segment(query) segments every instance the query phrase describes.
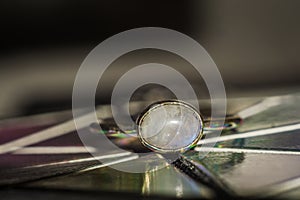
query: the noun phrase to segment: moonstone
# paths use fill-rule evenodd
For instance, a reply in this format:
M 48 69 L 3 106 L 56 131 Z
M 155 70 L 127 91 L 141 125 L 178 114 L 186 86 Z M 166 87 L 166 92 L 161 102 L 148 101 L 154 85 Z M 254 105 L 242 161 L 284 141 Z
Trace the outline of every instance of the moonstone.
M 153 150 L 160 152 L 173 152 L 182 151 L 188 149 L 191 145 L 196 143 L 200 138 L 202 134 L 203 122 L 201 117 L 197 111 L 193 107 L 188 104 L 182 102 L 176 101 L 169 101 L 165 102 L 157 103 L 149 107 L 139 119 L 138 124 L 138 133 L 141 140 L 144 145 Z

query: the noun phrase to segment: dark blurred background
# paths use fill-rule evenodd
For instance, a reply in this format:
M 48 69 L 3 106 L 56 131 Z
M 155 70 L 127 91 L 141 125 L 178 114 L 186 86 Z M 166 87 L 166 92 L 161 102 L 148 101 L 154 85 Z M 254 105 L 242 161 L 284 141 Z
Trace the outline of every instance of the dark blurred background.
M 143 1 L 135 0 L 112 0 L 108 1 L 86 0 L 72 1 L 46 0 L 42 1 L 34 0 L 0 1 L 0 27 L 1 32 L 0 61 L 0 117 L 2 118 L 70 108 L 73 83 L 76 73 L 82 62 L 89 52 L 103 40 L 119 32 L 134 28 L 150 26 L 170 28 L 184 33 L 197 40 L 208 52 L 216 63 L 222 75 L 225 84 L 228 97 L 259 96 L 276 95 L 297 92 L 300 87 L 300 55 L 300 29 L 299 25 L 300 13 L 300 1 L 294 0 L 280 1 L 282 0 L 248 1 L 231 0 L 225 1 L 209 0 L 205 1 L 197 0 L 172 1 L 168 0 L 147 0 Z M 103 83 L 107 91 L 97 95 L 99 103 L 109 103 L 113 75 L 123 66 L 119 63 L 115 70 L 108 74 Z M 190 68 L 183 65 L 181 70 L 189 72 Z M 196 86 L 197 83 L 191 74 L 190 81 Z M 199 98 L 208 98 L 205 94 Z

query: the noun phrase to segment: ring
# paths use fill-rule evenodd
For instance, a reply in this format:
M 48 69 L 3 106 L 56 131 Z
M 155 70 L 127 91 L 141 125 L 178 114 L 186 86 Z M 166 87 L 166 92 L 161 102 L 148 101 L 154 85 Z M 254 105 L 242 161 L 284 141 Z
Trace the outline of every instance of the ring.
M 136 123 L 134 127 L 130 126 L 126 130 L 122 130 L 117 126 L 111 117 L 99 124 L 102 128 L 100 131 L 97 124 L 90 124 L 90 130 L 95 133 L 105 134 L 112 142 L 121 148 L 135 152 L 154 151 L 160 153 L 170 153 L 183 152 L 195 147 L 200 139 L 204 138 L 204 136 L 218 130 L 227 131 L 235 130 L 242 121 L 238 116 L 227 116 L 224 123 L 217 118 L 203 118 L 201 114 L 191 105 L 185 102 L 177 100 L 167 100 L 153 103 L 140 113 L 136 120 Z
M 187 150 L 194 146 L 200 139 L 203 135 L 203 120 L 200 114 L 194 107 L 189 104 L 182 101 L 174 100 L 167 101 L 163 101 L 152 104 L 145 109 L 137 120 L 137 133 L 140 140 L 143 145 L 154 151 L 162 153 L 178 152 L 182 152 Z

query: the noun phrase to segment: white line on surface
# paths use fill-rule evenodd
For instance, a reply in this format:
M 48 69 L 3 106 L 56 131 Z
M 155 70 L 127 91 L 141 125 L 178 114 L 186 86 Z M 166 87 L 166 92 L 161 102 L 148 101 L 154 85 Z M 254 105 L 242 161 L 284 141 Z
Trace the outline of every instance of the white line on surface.
M 281 104 L 282 102 L 283 96 L 277 96 L 273 97 L 269 97 L 265 99 L 259 103 L 245 109 L 237 113 L 237 115 L 241 117 L 243 119 L 247 118 L 262 112 L 269 109 L 270 108 Z
M 13 152 L 13 154 L 66 154 L 79 153 L 83 153 L 96 152 L 96 149 L 93 147 L 74 146 L 73 146 L 42 146 L 38 147 L 25 147 L 20 149 Z
M 197 147 L 196 146 L 195 151 L 202 152 L 218 152 L 222 153 L 226 152 L 233 153 L 247 153 L 264 154 L 272 154 L 289 155 L 300 155 L 300 151 L 291 151 L 273 150 L 267 150 L 251 149 L 247 149 L 229 148 L 217 148 L 211 147 L 213 148 L 207 147 Z
M 139 157 L 137 154 L 129 157 L 122 158 L 114 161 L 109 162 L 94 166 L 90 167 L 87 168 L 79 171 L 76 173 L 80 173 L 93 170 L 95 169 L 102 168 L 108 166 L 115 165 L 113 164 L 118 164 L 120 163 L 129 161 L 134 160 L 139 158 Z
M 199 145 L 225 141 L 230 140 L 245 138 L 255 137 L 259 136 L 263 136 L 268 135 L 280 133 L 287 132 L 300 129 L 300 124 L 293 124 L 295 125 L 290 125 L 273 128 L 271 128 L 259 130 L 247 132 L 230 135 L 223 136 L 211 138 L 200 140 L 197 144 Z
M 53 138 L 64 135 L 71 132 L 72 131 L 82 128 L 88 125 L 93 121 L 95 113 L 90 113 L 83 116 L 77 119 L 79 120 L 83 123 L 79 123 L 80 127 L 75 127 L 75 123 L 74 123 L 73 119 L 55 126 L 37 132 L 12 141 L 8 142 L 4 144 L 0 145 L 0 154 L 7 153 L 18 150 L 19 149 L 26 146 L 30 145 L 47 140 Z
M 85 158 L 80 159 L 70 160 L 58 162 L 43 164 L 31 166 L 26 167 L 24 168 L 41 167 L 50 166 L 66 164 L 82 163 L 83 162 L 93 161 L 105 159 L 116 158 L 126 156 L 132 155 L 132 153 L 130 152 L 121 152 L 123 153 L 119 153 L 109 154 L 101 156 Z

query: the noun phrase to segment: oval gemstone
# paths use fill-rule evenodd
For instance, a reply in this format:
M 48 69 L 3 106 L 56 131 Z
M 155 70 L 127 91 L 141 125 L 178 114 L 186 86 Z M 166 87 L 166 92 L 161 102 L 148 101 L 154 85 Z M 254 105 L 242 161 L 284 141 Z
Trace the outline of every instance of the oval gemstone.
M 196 143 L 200 138 L 202 134 L 203 122 L 201 117 L 197 110 L 188 104 L 183 102 L 175 101 L 170 101 L 166 102 L 162 102 L 151 105 L 144 113 L 139 119 L 138 124 L 138 133 L 141 140 L 144 145 L 153 150 L 160 152 L 173 152 L 182 151 L 188 149 L 192 145 Z

